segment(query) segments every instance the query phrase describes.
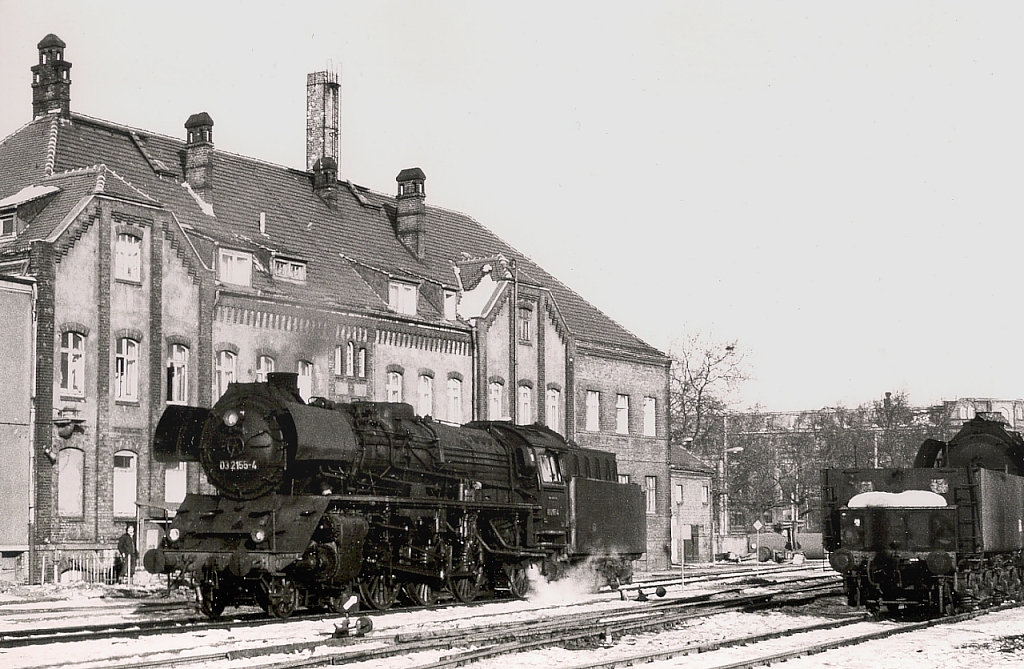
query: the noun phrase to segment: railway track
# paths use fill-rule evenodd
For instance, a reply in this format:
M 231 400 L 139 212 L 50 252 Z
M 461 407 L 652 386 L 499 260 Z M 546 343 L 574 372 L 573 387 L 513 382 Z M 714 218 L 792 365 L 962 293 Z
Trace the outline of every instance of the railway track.
M 456 664 L 511 653 L 563 644 L 593 646 L 624 635 L 664 630 L 691 620 L 732 612 L 763 609 L 772 606 L 772 599 L 783 600 L 794 593 L 781 591 L 746 594 L 731 590 L 724 593 L 660 600 L 596 611 L 577 611 L 545 616 L 540 619 L 496 623 L 504 614 L 474 616 L 471 627 L 445 627 L 442 623 L 429 632 L 374 633 L 362 640 L 321 638 L 297 643 L 263 645 L 259 647 L 194 654 L 176 653 L 135 662 L 127 662 L 123 659 L 75 664 L 61 663 L 67 669 L 97 669 L 116 666 L 120 669 L 154 669 L 158 667 L 203 664 L 247 658 L 250 666 L 259 666 L 259 659 L 278 658 L 284 654 L 300 654 L 299 658 L 270 662 L 275 669 L 295 668 L 367 661 L 379 661 L 402 655 L 412 656 L 455 647 L 473 649 L 468 656 L 457 653 L 450 656 L 450 661 Z M 800 597 L 827 596 L 838 593 L 834 579 L 801 592 Z M 456 625 L 466 625 L 468 620 L 451 621 Z
M 279 619 L 269 618 L 254 608 L 252 613 L 241 612 L 216 620 L 201 618 L 193 614 L 169 618 L 164 614 L 190 608 L 186 602 L 159 601 L 130 604 L 108 603 L 40 611 L 24 605 L 0 608 L 0 620 L 19 623 L 18 627 L 0 630 L 0 649 L 24 646 L 119 638 L 136 638 L 174 632 L 196 632 L 248 625 L 254 626 L 281 623 Z M 836 575 L 804 568 L 789 569 L 779 568 L 771 571 L 763 570 L 764 575 L 758 583 L 769 586 L 785 576 L 785 583 L 794 584 L 836 579 Z M 673 588 L 680 585 L 680 580 L 662 578 L 622 587 L 617 592 L 621 599 L 643 590 L 645 597 L 654 598 L 658 587 Z M 755 573 L 748 569 L 710 573 L 685 580 L 688 586 L 713 584 L 722 581 L 755 578 Z M 67 625 L 67 616 L 96 616 L 105 613 L 124 612 L 130 608 L 131 620 Z M 308 611 L 294 615 L 293 620 L 324 618 L 324 612 Z M 21 623 L 37 623 L 41 620 L 49 620 L 49 626 L 26 628 Z M 406 607 L 400 610 L 417 611 L 425 607 Z M 720 591 L 729 593 L 738 591 L 738 586 Z M 713 596 L 697 595 L 692 601 Z M 494 600 L 482 600 L 479 604 L 493 603 Z

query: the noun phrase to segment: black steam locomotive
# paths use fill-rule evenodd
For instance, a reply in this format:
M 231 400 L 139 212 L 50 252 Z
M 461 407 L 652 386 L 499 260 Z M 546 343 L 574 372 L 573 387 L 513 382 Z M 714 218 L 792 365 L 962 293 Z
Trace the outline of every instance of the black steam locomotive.
M 638 485 L 618 483 L 614 454 L 581 448 L 542 425 L 523 426 L 505 422 L 474 422 L 458 428 L 415 416 L 409 404 L 372 402 L 336 403 L 317 397 L 305 404 L 297 393 L 295 374 L 277 373 L 265 383 L 232 384 L 213 409 L 170 406 L 160 419 L 154 439 L 154 458 L 162 462 L 199 461 L 219 495 L 187 494 L 169 528 L 162 546 L 145 554 L 145 566 L 151 573 L 191 573 L 202 612 L 216 618 L 227 604 L 256 603 L 276 617 L 287 617 L 298 605 L 338 610 L 355 593 L 368 608 L 389 609 L 401 593 L 415 604 L 431 605 L 443 594 L 467 603 L 485 591 L 526 596 L 530 567 L 551 579 L 585 560 L 611 583 L 630 582 L 633 562 L 647 549 L 644 497 Z
M 824 541 L 832 568 L 842 573 L 849 605 L 863 606 L 873 612 L 926 607 L 942 616 L 1007 599 L 1024 600 L 1024 441 L 1019 433 L 1008 430 L 1000 414 L 982 414 L 966 423 L 948 443 L 931 439 L 922 444 L 912 469 L 831 469 L 823 471 Z

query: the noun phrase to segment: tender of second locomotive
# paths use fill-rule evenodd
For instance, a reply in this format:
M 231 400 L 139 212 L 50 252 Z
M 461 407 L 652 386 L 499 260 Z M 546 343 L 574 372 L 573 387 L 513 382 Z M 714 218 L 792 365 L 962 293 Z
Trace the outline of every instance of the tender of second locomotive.
M 929 439 L 922 445 L 913 469 L 833 469 L 823 471 L 824 541 L 832 567 L 843 574 L 849 604 L 873 610 L 915 608 L 948 614 L 1005 599 L 1024 599 L 1024 476 L 1024 441 L 997 418 L 981 416 L 969 421 L 949 443 Z

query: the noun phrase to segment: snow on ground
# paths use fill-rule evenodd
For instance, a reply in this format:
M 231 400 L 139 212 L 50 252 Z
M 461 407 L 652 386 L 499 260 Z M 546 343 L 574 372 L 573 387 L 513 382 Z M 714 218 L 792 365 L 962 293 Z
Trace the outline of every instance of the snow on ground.
M 786 662 L 786 669 L 830 668 L 839 669 L 881 668 L 922 669 L 972 667 L 1024 667 L 1024 608 L 995 613 L 952 625 L 945 625 Z M 242 625 L 236 628 L 128 639 L 63 644 L 61 649 L 48 645 L 0 650 L 0 665 L 6 669 L 28 668 L 111 658 L 130 659 L 159 652 L 199 655 L 247 647 L 328 639 L 340 617 L 327 614 L 320 618 L 253 628 Z M 649 606 L 635 600 L 635 590 L 623 602 L 616 593 L 589 594 L 583 584 L 561 583 L 537 585 L 529 600 L 496 602 L 475 607 L 442 606 L 432 610 L 399 611 L 374 616 L 374 632 L 364 641 L 372 642 L 374 636 L 389 638 L 400 632 L 413 634 L 482 624 L 479 618 L 487 615 L 486 624 L 493 625 L 539 617 L 538 608 L 556 606 L 561 614 L 603 608 L 620 611 Z M 560 666 L 569 669 L 584 662 L 619 657 L 792 626 L 792 615 L 784 612 L 732 613 L 695 620 L 676 630 L 655 634 L 629 635 L 606 646 L 585 650 L 551 648 L 472 664 L 481 669 L 504 669 Z M 102 606 L 111 597 L 122 599 L 127 594 L 160 601 L 161 581 L 140 584 L 130 591 L 124 586 L 49 585 L 8 587 L 0 593 L 0 629 L 9 628 L 14 621 L 5 619 L 5 610 L 24 610 L 28 607 Z M 645 665 L 651 669 L 673 666 L 702 669 L 749 657 L 754 651 L 739 646 L 716 656 L 691 655 Z M 437 660 L 441 653 L 433 652 L 348 665 L 356 669 L 398 669 Z M 667 597 L 693 596 L 712 591 L 714 586 L 692 585 L 670 587 Z M 778 652 L 805 643 L 807 638 L 785 637 L 772 643 Z M 858 625 L 821 632 L 821 637 L 852 634 Z M 239 660 L 208 665 L 224 669 L 247 666 L 251 661 Z M 828 621 L 828 616 L 800 616 L 799 625 Z M 314 654 L 339 653 L 342 647 L 320 648 Z M 280 659 L 296 659 L 299 655 L 291 654 Z M 650 587 L 646 595 L 657 601 Z

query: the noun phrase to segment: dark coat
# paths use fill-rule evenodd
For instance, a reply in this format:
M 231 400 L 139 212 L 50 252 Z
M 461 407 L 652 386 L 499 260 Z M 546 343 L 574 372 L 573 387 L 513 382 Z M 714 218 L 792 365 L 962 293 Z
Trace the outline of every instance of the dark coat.
M 130 555 L 137 561 L 138 555 L 134 537 L 126 532 L 119 539 L 117 547 L 118 553 L 124 556 Z

